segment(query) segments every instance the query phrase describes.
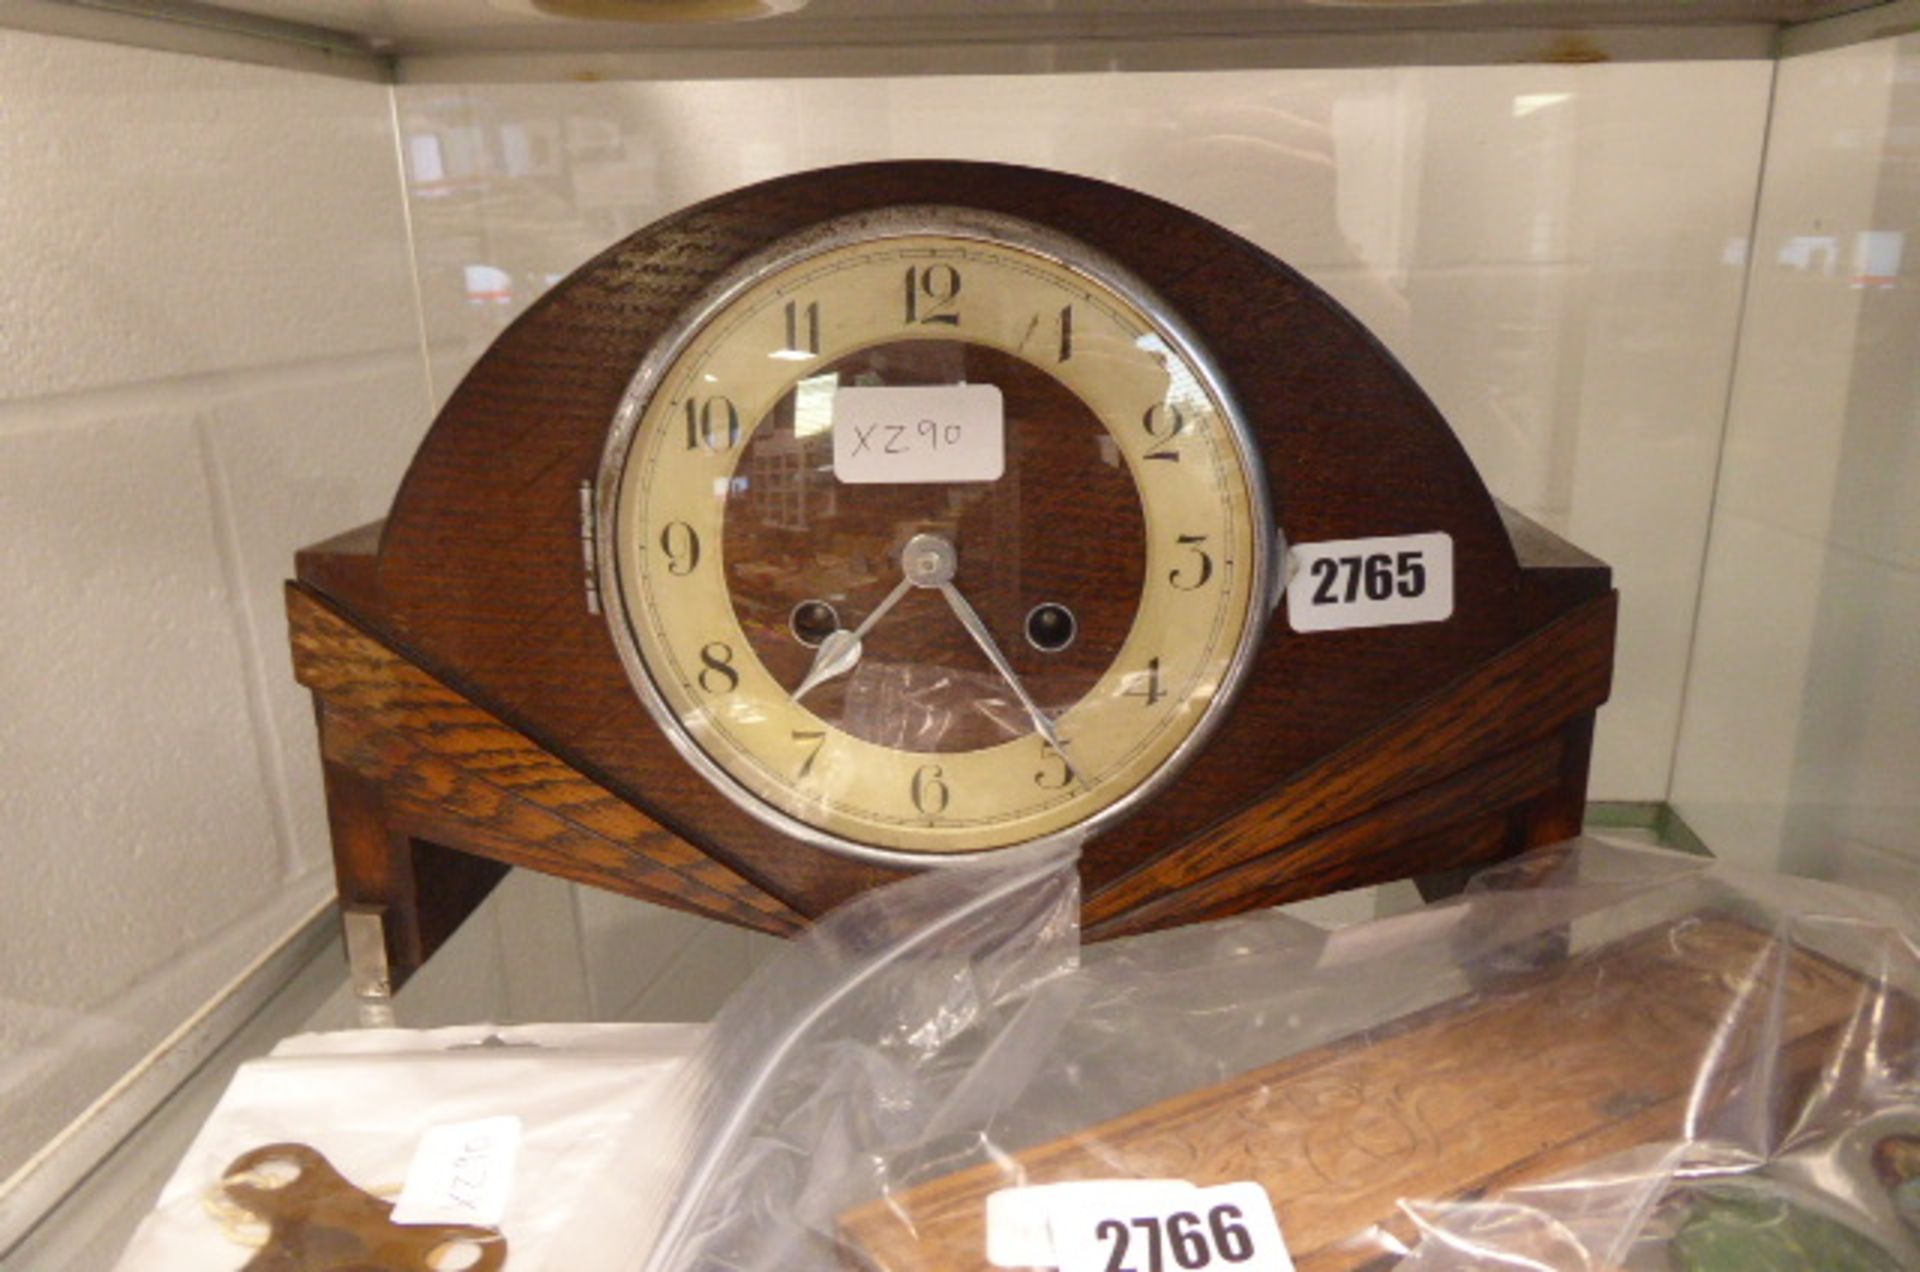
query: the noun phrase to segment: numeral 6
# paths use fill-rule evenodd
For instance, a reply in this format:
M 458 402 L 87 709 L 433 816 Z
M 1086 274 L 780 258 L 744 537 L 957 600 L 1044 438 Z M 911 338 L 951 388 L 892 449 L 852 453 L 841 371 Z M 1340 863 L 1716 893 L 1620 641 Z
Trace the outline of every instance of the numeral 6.
M 1183 1269 L 1203 1269 L 1211 1261 L 1206 1231 L 1199 1216 L 1190 1212 L 1176 1212 L 1168 1217 L 1166 1232 L 1175 1262 Z
M 1223 1258 L 1234 1263 L 1245 1262 L 1254 1252 L 1251 1234 L 1243 1224 L 1234 1222 L 1244 1217 L 1240 1207 L 1230 1204 L 1222 1204 L 1213 1208 L 1209 1217 L 1215 1247 Z

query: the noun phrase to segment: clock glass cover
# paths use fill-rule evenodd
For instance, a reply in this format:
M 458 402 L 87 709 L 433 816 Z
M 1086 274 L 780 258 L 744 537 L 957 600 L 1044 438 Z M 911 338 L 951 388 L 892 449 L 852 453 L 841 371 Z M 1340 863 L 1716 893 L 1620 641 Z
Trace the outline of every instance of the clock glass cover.
M 1123 266 L 1040 226 L 958 208 L 897 208 L 827 223 L 769 248 L 730 272 L 659 341 L 636 375 L 611 430 L 598 484 L 597 557 L 612 634 L 638 691 L 680 751 L 728 796 L 786 834 L 882 861 L 982 852 L 1104 825 L 1169 780 L 1217 721 L 1248 665 L 1268 610 L 1274 530 L 1248 432 L 1198 344 Z

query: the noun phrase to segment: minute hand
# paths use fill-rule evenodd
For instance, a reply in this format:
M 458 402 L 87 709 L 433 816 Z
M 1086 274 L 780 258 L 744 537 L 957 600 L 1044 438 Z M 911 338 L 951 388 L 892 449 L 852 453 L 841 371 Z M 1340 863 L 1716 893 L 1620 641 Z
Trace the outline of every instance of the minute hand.
M 1013 691 L 1032 720 L 1038 733 L 1060 756 L 1074 780 L 1084 786 L 1086 782 L 1073 763 L 1051 721 L 1029 695 L 978 615 L 952 583 L 943 581 L 937 586 L 969 634 Z

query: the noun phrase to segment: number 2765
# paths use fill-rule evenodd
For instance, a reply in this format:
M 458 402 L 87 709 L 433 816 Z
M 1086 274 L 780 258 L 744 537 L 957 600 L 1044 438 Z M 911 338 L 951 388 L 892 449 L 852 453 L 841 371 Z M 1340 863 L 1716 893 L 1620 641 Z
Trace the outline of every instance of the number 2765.
M 1313 605 L 1331 605 L 1352 603 L 1360 600 L 1385 601 L 1397 597 L 1411 599 L 1424 595 L 1427 585 L 1427 572 L 1421 550 L 1393 553 L 1321 557 L 1311 561 L 1310 570 L 1317 584 L 1312 595 Z
M 1213 1207 L 1204 1220 L 1193 1212 L 1178 1212 L 1162 1217 L 1134 1218 L 1130 1223 L 1115 1219 L 1102 1220 L 1095 1229 L 1096 1239 L 1114 1243 L 1105 1272 L 1165 1272 L 1170 1254 L 1172 1266 L 1188 1270 L 1206 1269 L 1219 1263 L 1234 1264 L 1246 1262 L 1254 1253 L 1252 1235 L 1240 1221 L 1244 1216 L 1238 1206 L 1224 1204 Z M 1144 1248 L 1144 1262 L 1129 1262 L 1129 1252 L 1136 1244 Z

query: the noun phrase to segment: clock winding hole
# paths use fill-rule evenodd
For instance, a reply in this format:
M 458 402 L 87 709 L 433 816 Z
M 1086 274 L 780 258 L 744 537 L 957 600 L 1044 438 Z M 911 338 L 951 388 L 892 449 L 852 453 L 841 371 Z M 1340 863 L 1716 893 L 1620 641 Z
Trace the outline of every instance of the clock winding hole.
M 1055 653 L 1065 649 L 1071 644 L 1077 632 L 1077 622 L 1070 608 L 1056 602 L 1047 602 L 1036 606 L 1028 613 L 1025 624 L 1025 631 L 1028 642 L 1036 649 L 1045 653 Z
M 795 605 L 789 616 L 789 628 L 796 640 L 809 648 L 816 648 L 830 635 L 842 626 L 837 611 L 829 602 L 819 599 L 807 599 Z

